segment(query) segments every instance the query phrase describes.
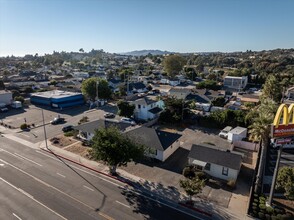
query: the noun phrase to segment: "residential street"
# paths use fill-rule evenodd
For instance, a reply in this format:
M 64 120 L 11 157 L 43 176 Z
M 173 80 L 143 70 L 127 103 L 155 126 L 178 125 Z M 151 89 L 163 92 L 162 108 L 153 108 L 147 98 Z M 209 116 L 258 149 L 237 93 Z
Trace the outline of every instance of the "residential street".
M 0 137 L 0 178 L 1 204 L 5 204 L 0 206 L 0 219 L 198 219 L 191 216 L 189 211 L 180 211 L 169 204 L 165 205 L 164 202 L 158 200 L 136 192 L 131 189 L 125 184 L 108 177 L 100 175 L 87 169 L 60 159 L 49 154 L 32 146 L 31 148 L 15 142 L 4 137 Z

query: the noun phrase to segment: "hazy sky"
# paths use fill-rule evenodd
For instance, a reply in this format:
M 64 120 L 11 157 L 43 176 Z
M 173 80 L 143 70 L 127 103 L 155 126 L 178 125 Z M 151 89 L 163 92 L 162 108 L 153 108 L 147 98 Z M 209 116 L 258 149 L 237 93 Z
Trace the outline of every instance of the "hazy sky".
M 81 47 L 86 51 L 93 49 L 103 49 L 108 52 L 124 52 L 145 49 L 159 49 L 177 52 L 234 51 L 259 50 L 281 48 L 294 48 L 294 0 L 0 0 L 0 56 L 7 55 L 42 54 L 57 51 L 78 51 Z

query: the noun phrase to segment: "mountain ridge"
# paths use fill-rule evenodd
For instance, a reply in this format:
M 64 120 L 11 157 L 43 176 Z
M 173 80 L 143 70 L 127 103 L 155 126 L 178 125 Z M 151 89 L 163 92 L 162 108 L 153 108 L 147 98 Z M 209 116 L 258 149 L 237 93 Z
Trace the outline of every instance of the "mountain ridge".
M 149 54 L 149 53 L 153 55 L 161 55 L 174 53 L 169 51 L 155 50 L 148 50 L 144 49 L 146 50 L 137 50 L 128 52 L 120 53 L 120 54 L 124 55 L 139 56 L 145 56 Z

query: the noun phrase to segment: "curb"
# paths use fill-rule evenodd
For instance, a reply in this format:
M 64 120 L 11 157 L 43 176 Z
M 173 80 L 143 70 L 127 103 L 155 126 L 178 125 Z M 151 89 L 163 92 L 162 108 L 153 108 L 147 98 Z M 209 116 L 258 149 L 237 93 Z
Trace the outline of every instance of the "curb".
M 59 154 L 57 154 L 52 151 L 42 148 L 40 148 L 44 151 L 50 153 L 59 157 L 66 160 L 81 166 L 91 170 L 100 174 L 116 180 L 129 185 L 130 186 L 135 187 L 135 186 L 132 182 L 125 180 L 123 180 L 119 178 L 103 172 L 97 170 L 93 168 L 87 166 L 83 164 L 77 162 L 71 159 L 65 157 Z
M 194 207 L 194 206 L 189 205 L 182 202 L 179 202 L 180 205 L 193 210 L 209 217 L 212 217 L 212 214 L 202 210 Z

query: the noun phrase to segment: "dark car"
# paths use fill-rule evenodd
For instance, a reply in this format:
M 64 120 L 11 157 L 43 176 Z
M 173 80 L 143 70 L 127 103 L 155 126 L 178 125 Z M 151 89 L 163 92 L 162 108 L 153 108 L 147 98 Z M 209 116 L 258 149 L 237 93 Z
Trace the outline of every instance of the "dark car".
M 62 130 L 64 132 L 66 132 L 74 130 L 73 127 L 73 125 L 67 125 L 63 127 Z
M 104 116 L 106 118 L 114 118 L 115 116 L 115 114 L 111 113 L 105 113 Z
M 51 121 L 49 122 L 53 125 L 59 124 L 64 122 L 66 120 L 63 118 L 55 118 Z

